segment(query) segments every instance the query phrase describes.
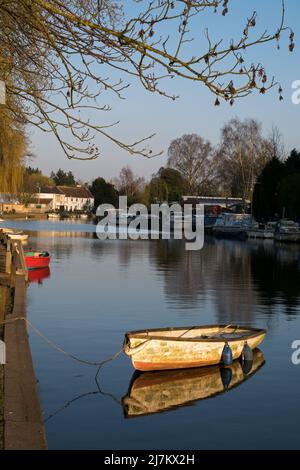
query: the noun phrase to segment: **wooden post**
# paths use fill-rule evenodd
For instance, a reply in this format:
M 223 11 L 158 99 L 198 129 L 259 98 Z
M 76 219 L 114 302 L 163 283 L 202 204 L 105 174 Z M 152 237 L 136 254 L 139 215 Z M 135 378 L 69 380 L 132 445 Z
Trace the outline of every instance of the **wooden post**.
M 5 268 L 5 272 L 9 274 L 11 273 L 12 254 L 11 248 L 11 241 L 6 236 L 6 255 Z

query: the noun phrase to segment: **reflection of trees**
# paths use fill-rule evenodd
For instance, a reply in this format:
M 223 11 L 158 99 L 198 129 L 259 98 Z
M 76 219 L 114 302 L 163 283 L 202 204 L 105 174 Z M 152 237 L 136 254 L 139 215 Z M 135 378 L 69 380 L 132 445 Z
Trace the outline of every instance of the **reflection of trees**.
M 251 323 L 254 319 L 256 307 L 260 305 L 270 305 L 281 302 L 287 306 L 286 312 L 289 313 L 289 309 L 294 313 L 293 307 L 299 306 L 300 284 L 300 254 L 298 246 L 280 245 L 273 242 L 252 241 L 244 242 L 225 240 L 217 240 L 207 237 L 203 249 L 199 251 L 186 251 L 184 242 L 175 240 L 152 242 L 151 248 L 151 261 L 155 263 L 158 272 L 163 274 L 165 285 L 165 293 L 167 301 L 179 308 L 203 307 L 204 303 L 212 299 L 217 311 L 217 320 L 221 323 Z
M 185 251 L 185 244 L 181 241 L 169 240 L 167 241 L 157 241 L 152 244 L 153 253 L 151 257 L 151 262 L 154 261 L 158 270 L 163 273 L 165 282 L 165 292 L 167 300 L 180 307 L 187 308 L 198 305 L 200 296 L 203 296 L 206 289 L 206 277 L 204 268 L 205 264 L 202 260 L 203 252 L 197 251 Z
M 254 315 L 253 308 L 257 300 L 253 287 L 250 264 L 250 255 L 247 243 L 235 241 L 221 240 L 217 244 L 215 250 L 215 254 L 210 261 L 211 265 L 210 274 L 210 283 L 211 289 L 216 289 L 215 300 L 218 320 L 222 323 L 230 321 L 234 323 L 251 323 Z
M 251 270 L 255 286 L 260 295 L 261 302 L 265 305 L 271 305 L 277 303 L 287 305 L 286 313 L 290 313 L 290 307 L 295 307 L 299 305 L 300 285 L 300 254 L 298 246 L 280 245 L 275 244 L 272 250 L 268 250 L 261 244 L 251 255 Z M 295 313 L 292 308 L 291 312 Z

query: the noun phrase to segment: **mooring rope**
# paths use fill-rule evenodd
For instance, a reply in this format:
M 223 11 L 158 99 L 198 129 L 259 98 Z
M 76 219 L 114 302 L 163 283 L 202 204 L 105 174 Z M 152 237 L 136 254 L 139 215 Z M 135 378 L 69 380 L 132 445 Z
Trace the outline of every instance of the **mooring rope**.
M 3 325 L 16 322 L 17 321 L 23 321 L 40 337 L 51 347 L 57 351 L 72 359 L 84 364 L 88 365 L 97 366 L 100 368 L 106 363 L 115 360 L 123 351 L 123 347 L 112 356 L 100 362 L 95 362 L 84 360 L 66 351 L 51 340 L 45 335 L 36 327 L 25 317 L 15 317 L 17 318 L 8 319 L 4 321 L 0 322 L 0 325 Z

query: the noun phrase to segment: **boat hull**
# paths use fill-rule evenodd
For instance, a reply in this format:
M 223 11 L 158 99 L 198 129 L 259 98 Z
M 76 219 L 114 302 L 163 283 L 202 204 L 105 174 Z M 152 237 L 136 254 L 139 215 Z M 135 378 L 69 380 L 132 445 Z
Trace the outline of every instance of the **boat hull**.
M 230 339 L 230 334 L 237 330 L 232 328 L 227 330 L 226 334 L 222 334 L 222 338 L 204 339 L 199 336 L 216 334 L 219 329 L 226 328 L 224 326 L 196 327 L 175 329 L 153 330 L 147 330 L 147 332 L 132 332 L 126 334 L 124 350 L 127 355 L 131 357 L 133 366 L 136 370 L 143 371 L 165 370 L 191 368 L 220 364 L 222 360 L 222 353 L 226 342 L 228 342 L 232 352 L 233 361 L 241 356 L 246 341 L 250 348 L 253 350 L 262 342 L 266 334 L 265 330 L 239 328 L 239 333 L 242 337 Z
M 213 227 L 212 230 L 213 235 L 220 238 L 225 238 L 242 240 L 246 240 L 247 236 L 247 232 L 246 229 L 241 228 L 221 227 Z
M 248 238 L 261 239 L 274 239 L 274 232 L 265 230 L 251 230 L 247 232 Z
M 51 258 L 49 254 L 47 256 L 41 255 L 26 255 L 26 253 L 25 252 L 25 257 L 26 265 L 28 269 L 36 269 L 45 268 L 49 266 Z
M 296 233 L 276 233 L 275 236 L 275 240 L 278 241 L 288 243 L 300 243 L 300 232 Z

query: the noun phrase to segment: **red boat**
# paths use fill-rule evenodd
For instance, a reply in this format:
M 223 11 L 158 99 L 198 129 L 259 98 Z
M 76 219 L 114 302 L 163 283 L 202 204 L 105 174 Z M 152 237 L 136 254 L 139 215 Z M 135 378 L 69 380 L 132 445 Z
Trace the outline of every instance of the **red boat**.
M 51 258 L 49 253 L 45 251 L 31 251 L 29 252 L 25 252 L 25 259 L 28 269 L 33 269 L 44 268 L 49 266 L 50 260 Z
M 31 283 L 35 282 L 40 283 L 42 283 L 43 280 L 50 277 L 50 268 L 48 267 L 43 267 L 45 268 L 33 269 L 29 270 L 28 273 L 28 279 Z

